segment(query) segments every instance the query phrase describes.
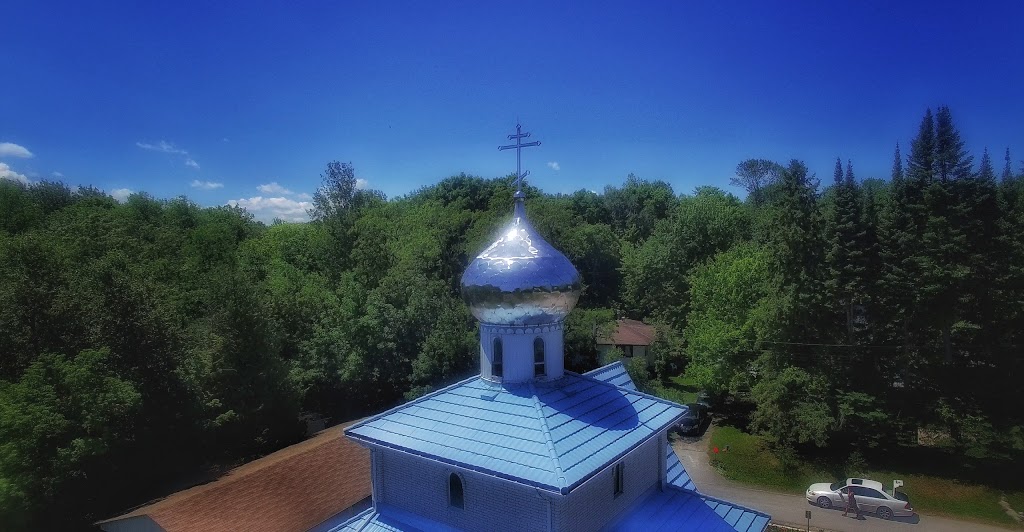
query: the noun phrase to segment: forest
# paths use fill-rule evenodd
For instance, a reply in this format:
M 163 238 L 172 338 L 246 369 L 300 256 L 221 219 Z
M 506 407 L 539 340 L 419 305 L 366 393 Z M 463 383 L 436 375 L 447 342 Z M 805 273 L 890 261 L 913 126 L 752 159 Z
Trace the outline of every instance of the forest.
M 308 223 L 261 223 L 239 207 L 201 207 L 184 197 L 164 201 L 138 192 L 121 203 L 97 188 L 0 180 L 0 529 L 81 529 L 161 494 L 191 472 L 257 457 L 302 439 L 304 414 L 315 413 L 337 422 L 368 415 L 478 371 L 477 325 L 458 295 L 461 272 L 510 217 L 514 184 L 506 177 L 490 179 L 459 174 L 404 196 L 390 199 L 375 191 L 358 189 L 352 163 L 327 163 Z M 568 368 L 581 372 L 597 366 L 593 337 L 618 316 L 646 320 L 659 330 L 651 382 L 685 375 L 704 389 L 749 411 L 749 428 L 780 448 L 802 453 L 831 448 L 880 449 L 913 441 L 921 428 L 943 436 L 954 452 L 1000 461 L 1024 454 L 1024 416 L 1019 409 L 1024 318 L 1024 175 L 1014 169 L 1009 149 L 970 155 L 948 107 L 926 111 L 909 143 L 895 144 L 891 176 L 857 177 L 854 162 L 837 153 L 834 175 L 821 181 L 800 161 L 739 161 L 733 183 L 747 192 L 743 199 L 712 186 L 681 193 L 665 182 L 629 176 L 622 185 L 558 196 L 527 186 L 527 211 L 536 228 L 574 263 L 584 278 L 584 294 L 566 326 Z

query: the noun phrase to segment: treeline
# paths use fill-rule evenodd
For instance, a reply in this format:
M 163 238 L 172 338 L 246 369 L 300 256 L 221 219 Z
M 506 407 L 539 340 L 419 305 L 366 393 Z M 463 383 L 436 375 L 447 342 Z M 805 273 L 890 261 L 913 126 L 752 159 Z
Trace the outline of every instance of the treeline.
M 955 451 L 970 456 L 1005 460 L 1024 450 L 1024 419 L 1014 398 L 1021 385 L 1024 338 L 1024 203 L 1020 175 L 1014 175 L 1008 149 L 1000 177 L 986 149 L 975 166 L 946 106 L 924 116 L 905 162 L 897 145 L 891 179 L 857 182 L 852 163 L 837 160 L 832 184 L 819 196 L 817 183 L 800 161 L 783 166 L 764 161 L 749 161 L 738 168 L 739 178 L 751 187 L 750 209 L 714 209 L 716 219 L 700 224 L 709 234 L 698 241 L 714 243 L 720 234 L 735 244 L 679 278 L 682 305 L 665 304 L 651 310 L 685 332 L 688 372 L 704 386 L 733 393 L 753 403 L 751 426 L 781 447 L 826 446 L 865 450 L 902 441 L 914 442 L 918 428 L 928 428 Z M 651 255 L 678 255 L 649 240 L 641 249 Z M 672 277 L 655 262 L 646 278 Z
M 316 412 L 336 421 L 366 415 L 478 371 L 477 329 L 458 292 L 460 274 L 511 214 L 512 180 L 457 175 L 398 199 L 356 188 L 352 165 L 331 162 L 322 177 L 309 224 L 259 223 L 243 210 L 229 207 L 202 208 L 183 198 L 162 201 L 137 193 L 121 203 L 92 188 L 72 190 L 60 183 L 0 182 L 0 529 L 79 528 L 159 494 L 171 482 L 203 467 L 251 458 L 299 440 L 303 435 L 302 412 Z M 678 196 L 667 183 L 629 176 L 623 186 L 556 196 L 528 187 L 528 212 L 535 226 L 579 268 L 585 291 L 566 328 L 569 368 L 581 371 L 595 367 L 594 335 L 618 315 L 647 320 L 659 326 L 656 371 L 663 379 L 686 372 L 709 390 L 725 392 L 753 407 L 752 426 L 781 446 L 881 445 L 915 427 L 941 427 L 956 445 L 997 456 L 1024 448 L 1024 422 L 1011 393 L 1019 387 L 1024 291 L 1024 176 L 1014 175 L 1006 152 L 1006 169 L 997 177 L 987 153 L 974 166 L 945 107 L 926 116 L 905 160 L 897 151 L 891 181 L 855 179 L 852 163 L 837 164 L 834 184 L 822 189 L 802 164 L 752 160 L 739 164 L 737 182 L 749 191 L 744 201 L 713 187 Z

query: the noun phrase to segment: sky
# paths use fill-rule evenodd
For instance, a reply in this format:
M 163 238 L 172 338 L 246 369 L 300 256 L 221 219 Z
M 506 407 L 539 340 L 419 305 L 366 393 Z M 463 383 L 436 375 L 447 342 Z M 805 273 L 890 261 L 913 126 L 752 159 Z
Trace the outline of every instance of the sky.
M 819 2 L 280 2 L 40 2 L 5 3 L 0 44 L 0 178 L 97 186 L 118 198 L 141 190 L 161 199 L 184 195 L 202 205 L 240 204 L 262 219 L 301 219 L 329 160 L 351 161 L 362 185 L 398 197 L 461 172 L 493 178 L 515 172 L 515 153 L 497 150 L 519 121 L 542 145 L 522 152 L 532 184 L 551 194 L 621 185 L 628 174 L 667 181 L 678 194 L 709 184 L 743 195 L 728 184 L 738 162 L 748 158 L 801 159 L 824 182 L 830 180 L 836 157 L 852 161 L 856 176 L 888 178 L 897 141 L 906 155 L 925 109 L 947 104 L 972 154 L 989 148 L 999 173 L 1007 146 L 1019 172 L 1024 158 L 1024 2 Z

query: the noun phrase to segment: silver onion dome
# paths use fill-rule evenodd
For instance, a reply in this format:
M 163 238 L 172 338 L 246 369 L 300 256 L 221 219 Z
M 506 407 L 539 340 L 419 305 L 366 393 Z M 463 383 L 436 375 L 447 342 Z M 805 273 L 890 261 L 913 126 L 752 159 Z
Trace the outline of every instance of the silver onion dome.
M 516 192 L 513 221 L 504 228 L 497 240 L 482 252 L 470 263 L 461 279 L 462 295 L 474 316 L 483 323 L 502 325 L 537 325 L 562 321 L 575 306 L 581 293 L 581 276 L 569 260 L 542 238 L 526 218 L 522 192 Z

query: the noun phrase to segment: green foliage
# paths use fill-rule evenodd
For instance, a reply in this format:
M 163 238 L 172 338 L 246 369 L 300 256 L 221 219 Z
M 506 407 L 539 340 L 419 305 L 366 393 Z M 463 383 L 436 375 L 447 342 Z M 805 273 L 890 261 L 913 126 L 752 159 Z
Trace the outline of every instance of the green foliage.
M 750 221 L 746 210 L 735 197 L 715 188 L 705 187 L 697 190 L 696 195 L 681 198 L 678 207 L 669 219 L 659 224 L 653 235 L 638 246 L 628 245 L 624 248 L 622 269 L 624 280 L 621 298 L 625 311 L 637 317 L 652 317 L 680 330 L 685 326 L 689 303 L 688 273 L 694 268 L 699 266 L 719 253 L 748 238 Z
M 817 446 L 825 446 L 835 421 L 829 407 L 829 386 L 824 376 L 815 376 L 800 368 L 790 366 L 777 369 L 771 364 L 760 363 L 758 368 L 765 373 L 751 389 L 751 398 L 757 406 L 751 418 L 751 428 L 764 434 L 769 442 L 783 449 L 790 448 L 797 444 L 811 443 Z
M 135 419 L 142 407 L 142 396 L 132 383 L 116 377 L 108 350 L 84 350 L 71 359 L 60 355 L 45 354 L 33 361 L 15 383 L 0 382 L 0 523 L 5 529 L 26 528 L 44 529 L 59 523 L 58 516 L 80 514 L 96 516 L 90 506 L 97 496 L 81 490 L 83 484 L 108 479 L 108 461 L 125 448 L 123 440 L 133 434 Z
M 730 185 L 742 188 L 747 191 L 749 199 L 753 205 L 762 205 L 765 200 L 766 189 L 775 184 L 783 170 L 780 165 L 772 161 L 761 159 L 750 159 L 742 162 L 737 165 L 735 177 L 730 178 Z
M 563 339 L 566 369 L 581 373 L 597 368 L 600 364 L 597 358 L 596 342 L 597 338 L 609 336 L 614 330 L 615 324 L 615 315 L 613 309 L 603 308 L 595 308 L 591 309 L 576 307 L 568 316 L 565 322 Z
M 600 364 L 602 366 L 621 361 L 637 389 L 643 392 L 650 392 L 654 385 L 651 378 L 651 372 L 645 357 L 636 356 L 634 357 L 627 357 L 621 349 L 614 347 L 606 352 L 602 357 Z
M 781 310 L 778 299 L 779 281 L 777 266 L 767 250 L 755 244 L 744 244 L 717 255 L 707 264 L 696 269 L 690 277 L 690 291 L 692 306 L 684 333 L 689 361 L 687 376 L 692 378 L 703 388 L 716 392 L 730 389 L 737 391 L 748 387 L 751 379 L 749 368 L 759 354 L 763 341 L 775 338 Z
M 299 413 L 312 411 L 340 420 L 367 415 L 475 373 L 480 356 L 476 324 L 459 297 L 459 279 L 468 263 L 509 219 L 513 186 L 507 176 L 489 180 L 461 173 L 389 202 L 379 192 L 360 190 L 352 164 L 329 163 L 313 202 L 312 223 L 263 225 L 239 207 L 201 207 L 184 198 L 159 200 L 140 192 L 120 203 L 94 187 L 71 190 L 63 183 L 0 181 L 0 512 L 0 528 L 72 528 L 139 503 L 184 472 L 218 461 L 236 462 L 283 446 L 300 437 Z M 835 180 L 824 192 L 802 162 L 742 161 L 734 183 L 748 191 L 745 201 L 710 186 L 678 198 L 668 183 L 629 176 L 621 186 L 554 196 L 527 185 L 527 213 L 543 236 L 567 255 L 583 275 L 584 294 L 565 324 L 566 367 L 580 373 L 598 366 L 595 337 L 608 334 L 618 314 L 647 320 L 659 331 L 650 351 L 657 383 L 640 357 L 626 362 L 636 384 L 683 399 L 700 390 L 731 393 L 737 421 L 760 433 L 751 466 L 771 452 L 766 479 L 818 446 L 862 452 L 866 461 L 894 450 L 920 425 L 943 430 L 959 457 L 1009 461 L 1024 451 L 1024 417 L 1006 400 L 1024 372 L 1018 346 L 1024 344 L 1024 180 L 1013 173 L 1008 150 L 999 184 L 987 150 L 976 171 L 948 107 L 925 113 L 905 161 L 897 145 L 890 181 L 854 179 L 852 162 L 837 161 Z

